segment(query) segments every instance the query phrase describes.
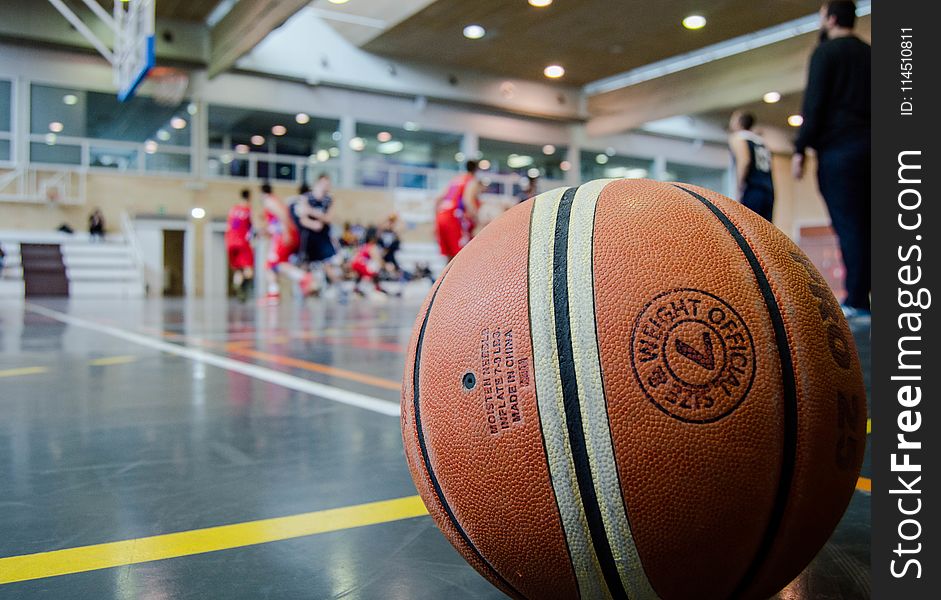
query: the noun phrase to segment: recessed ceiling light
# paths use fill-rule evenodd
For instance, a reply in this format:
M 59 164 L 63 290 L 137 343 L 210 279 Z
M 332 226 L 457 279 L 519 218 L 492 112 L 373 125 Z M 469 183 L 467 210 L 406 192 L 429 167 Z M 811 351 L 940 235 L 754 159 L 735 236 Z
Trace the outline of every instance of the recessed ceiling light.
M 198 105 L 193 102 L 189 102 L 186 109 L 189 115 L 195 115 L 198 111 Z
M 454 157 L 455 161 L 460 163 L 464 161 L 466 157 L 464 153 L 462 152 L 457 152 Z
M 350 0 L 328 0 L 330 3 L 339 5 L 347 3 Z
M 73 94 L 67 94 L 63 96 L 63 103 L 67 105 L 73 105 L 77 104 L 78 100 L 77 96 Z
M 571 168 L 571 163 L 568 161 L 562 161 L 560 164 L 560 169 L 564 172 L 568 172 Z
M 533 157 L 528 155 L 510 154 L 507 159 L 507 166 L 513 169 L 527 168 L 532 165 L 534 161 Z
M 281 125 L 274 125 L 271 130 L 272 134 L 276 136 L 282 136 L 286 134 L 287 130 L 285 126 Z
M 544 74 L 547 78 L 556 79 L 563 77 L 565 73 L 565 69 L 559 65 L 548 65 L 544 70 Z
M 172 128 L 180 130 L 186 128 L 187 124 L 186 120 L 180 117 L 175 117 L 170 120 L 170 124 Z
M 404 122 L 404 129 L 411 132 L 420 131 L 420 125 L 416 123 L 411 121 Z
M 682 23 L 685 28 L 691 30 L 697 30 L 703 28 L 706 24 L 706 20 L 704 16 L 698 15 L 690 15 L 683 19 Z
M 250 140 L 253 145 L 260 146 L 264 144 L 265 140 L 264 136 L 258 135 L 253 135 Z
M 340 141 L 342 138 L 342 134 L 340 131 L 336 131 L 331 134 L 332 141 Z
M 486 30 L 481 26 L 476 24 L 466 26 L 463 30 L 463 36 L 469 39 L 474 40 L 483 38 L 486 34 Z
M 163 129 L 159 129 L 161 130 L 158 130 L 156 135 L 159 140 L 164 141 L 169 141 L 171 137 L 171 134 L 167 131 Z
M 239 144 L 234 147 L 237 154 L 246 154 L 249 152 L 249 148 L 247 145 L 243 144 Z
M 144 145 L 144 149 L 147 154 L 155 154 L 159 147 L 156 141 L 151 140 L 147 140 Z
M 800 115 L 796 114 L 794 115 L 790 115 L 787 120 L 788 124 L 793 127 L 799 127 L 803 124 L 804 118 Z
M 353 150 L 357 152 L 363 151 L 366 146 L 365 140 L 361 137 L 353 137 L 349 142 L 349 147 Z
M 340 152 L 339 148 L 334 146 L 334 147 L 329 148 L 328 152 L 329 156 L 335 158 L 339 156 Z
M 606 156 L 612 157 L 616 155 L 616 149 L 612 147 L 608 147 L 605 152 Z
M 544 154 L 548 156 L 553 154 L 556 152 L 556 148 L 554 145 L 548 144 L 543 146 L 542 150 Z
M 777 103 L 781 98 L 781 93 L 774 91 L 766 93 L 763 97 L 763 101 L 770 104 Z
M 484 159 L 479 162 L 478 167 L 483 170 L 489 170 L 491 166 L 491 164 L 489 160 Z
M 532 167 L 534 168 L 530 168 L 527 172 L 527 176 L 534 179 L 539 177 L 540 175 L 540 171 L 538 168 Z
M 326 149 L 321 149 L 317 151 L 316 156 L 317 160 L 321 162 L 325 162 L 329 160 L 331 156 L 330 152 Z
M 295 118 L 296 122 L 303 125 L 309 123 L 310 119 L 309 115 L 305 113 L 298 113 Z
M 377 140 L 384 143 L 389 142 L 392 138 L 392 134 L 387 131 L 383 131 L 377 134 Z
M 195 207 L 191 209 L 191 216 L 195 219 L 201 219 L 205 217 L 206 213 L 205 209 L 199 207 Z
M 547 7 L 552 4 L 553 0 L 528 0 L 530 5 L 534 7 L 541 8 Z
M 63 131 L 64 127 L 63 123 L 56 121 L 54 121 L 49 123 L 48 127 L 51 132 L 56 133 Z
M 609 158 L 607 154 L 598 154 L 596 157 L 596 161 L 599 165 L 603 165 L 608 163 L 609 162 Z
M 57 136 L 53 133 L 48 133 L 45 137 L 45 141 L 47 145 L 55 145 L 57 138 Z

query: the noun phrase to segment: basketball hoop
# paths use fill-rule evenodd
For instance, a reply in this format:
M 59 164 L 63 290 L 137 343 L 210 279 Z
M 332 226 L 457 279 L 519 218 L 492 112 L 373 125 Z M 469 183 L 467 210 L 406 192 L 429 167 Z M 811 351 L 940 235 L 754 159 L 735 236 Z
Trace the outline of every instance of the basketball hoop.
M 147 78 L 147 84 L 148 90 L 157 104 L 162 106 L 175 107 L 179 105 L 185 97 L 189 84 L 189 75 L 184 71 L 170 67 L 154 67 Z

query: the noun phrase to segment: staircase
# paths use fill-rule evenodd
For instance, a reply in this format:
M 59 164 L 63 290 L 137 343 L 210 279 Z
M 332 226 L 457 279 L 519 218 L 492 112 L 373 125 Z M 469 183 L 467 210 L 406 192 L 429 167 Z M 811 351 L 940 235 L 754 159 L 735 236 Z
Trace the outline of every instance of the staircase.
M 109 235 L 104 242 L 92 242 L 87 235 L 38 232 L 0 231 L 0 241 L 6 254 L 5 265 L 0 283 L 0 298 L 21 298 L 29 296 L 56 296 L 112 298 L 138 298 L 144 296 L 144 284 L 131 245 L 121 235 Z
M 21 243 L 20 251 L 25 297 L 44 296 L 69 296 L 69 283 L 62 257 L 60 245 L 52 243 Z

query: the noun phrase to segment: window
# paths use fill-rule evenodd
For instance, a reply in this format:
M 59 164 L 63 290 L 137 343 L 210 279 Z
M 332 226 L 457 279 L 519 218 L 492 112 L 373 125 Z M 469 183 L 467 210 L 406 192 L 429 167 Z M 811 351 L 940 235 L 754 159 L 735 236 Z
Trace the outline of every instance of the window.
M 564 178 L 564 171 L 563 166 L 567 149 L 549 144 L 542 146 L 522 144 L 481 138 L 479 142 L 479 157 L 483 169 L 495 174 L 514 174 L 522 176 L 538 172 L 538 176 L 549 179 L 560 180 Z
M 30 89 L 30 161 L 35 162 L 78 165 L 104 169 L 189 172 L 192 121 L 198 106 L 186 101 L 173 105 L 164 105 L 149 97 L 138 95 L 123 103 L 112 93 L 90 91 L 33 84 Z
M 335 160 L 339 155 L 339 120 L 310 116 L 305 113 L 291 114 L 224 106 L 211 105 L 209 109 L 209 136 L 210 156 L 207 168 L 210 175 L 234 177 L 251 177 L 261 179 L 297 180 L 303 177 L 308 167 Z
M 357 181 L 360 185 L 404 188 L 435 189 L 439 186 L 437 170 L 457 170 L 459 165 L 456 159 L 460 151 L 462 135 L 458 134 L 418 130 L 415 126 L 408 129 L 363 123 L 357 123 L 356 138 L 349 142 L 349 147 L 359 154 L 360 160 L 357 171 Z
M 10 81 L 0 80 L 0 161 L 7 161 L 12 159 L 11 137 L 12 113 L 12 85 Z
M 664 180 L 682 182 L 700 186 L 720 193 L 727 194 L 728 171 L 725 169 L 721 169 L 674 163 L 667 163 L 666 172 L 664 176 Z
M 587 181 L 605 178 L 654 178 L 654 160 L 645 159 L 603 152 L 581 151 L 580 156 L 582 181 Z

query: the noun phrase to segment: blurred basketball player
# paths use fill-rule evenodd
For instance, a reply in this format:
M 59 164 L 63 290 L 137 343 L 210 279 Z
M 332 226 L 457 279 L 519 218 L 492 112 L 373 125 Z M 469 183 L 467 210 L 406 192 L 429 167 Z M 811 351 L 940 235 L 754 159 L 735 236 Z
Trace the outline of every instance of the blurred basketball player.
M 254 256 L 251 240 L 253 232 L 252 220 L 251 193 L 249 189 L 243 189 L 240 194 L 240 199 L 229 211 L 225 238 L 230 268 L 233 272 L 233 285 L 238 299 L 243 302 L 247 299 L 252 285 L 254 273 Z
M 300 284 L 301 294 L 306 295 L 311 291 L 312 275 L 290 263 L 290 257 L 297 251 L 299 244 L 298 230 L 288 213 L 288 209 L 284 202 L 273 193 L 271 185 L 266 183 L 261 186 L 263 206 L 266 224 L 266 232 L 269 239 L 268 254 L 266 258 L 266 271 L 268 282 L 267 301 L 273 305 L 280 301 L 279 273 Z
M 363 296 L 363 292 L 358 285 L 364 280 L 369 280 L 375 290 L 383 294 L 389 295 L 389 292 L 382 288 L 379 281 L 379 274 L 383 259 L 383 253 L 379 243 L 379 234 L 375 228 L 371 228 L 367 230 L 365 241 L 354 256 L 351 262 L 351 269 L 355 275 L 355 283 L 353 291 L 358 295 Z
M 752 130 L 756 118 L 750 113 L 736 110 L 731 117 L 729 125 L 730 133 L 729 144 L 735 166 L 738 195 L 736 199 L 744 205 L 770 222 L 773 214 L 774 192 L 771 169 L 772 156 L 761 137 Z
M 302 194 L 299 200 L 292 204 L 292 217 L 298 227 L 299 235 L 298 257 L 301 264 L 312 265 L 321 264 L 330 283 L 338 283 L 343 280 L 339 265 L 340 257 L 330 235 L 330 228 L 332 217 L 333 198 L 330 194 L 331 182 L 327 174 L 320 174 L 312 189 Z
M 473 236 L 480 200 L 481 185 L 476 176 L 478 165 L 477 161 L 471 160 L 466 163 L 466 172 L 452 180 L 443 194 L 436 199 L 437 214 L 436 219 L 436 227 L 441 253 L 451 261 Z
M 851 0 L 831 0 L 821 8 L 821 42 L 812 55 L 802 109 L 803 122 L 796 140 L 792 166 L 793 175 L 799 179 L 804 175 L 806 147 L 816 149 L 818 186 L 825 200 L 839 243 L 846 272 L 845 279 L 846 297 L 842 305 L 844 314 L 851 318 L 870 318 L 871 266 L 871 47 L 855 36 L 856 6 Z

